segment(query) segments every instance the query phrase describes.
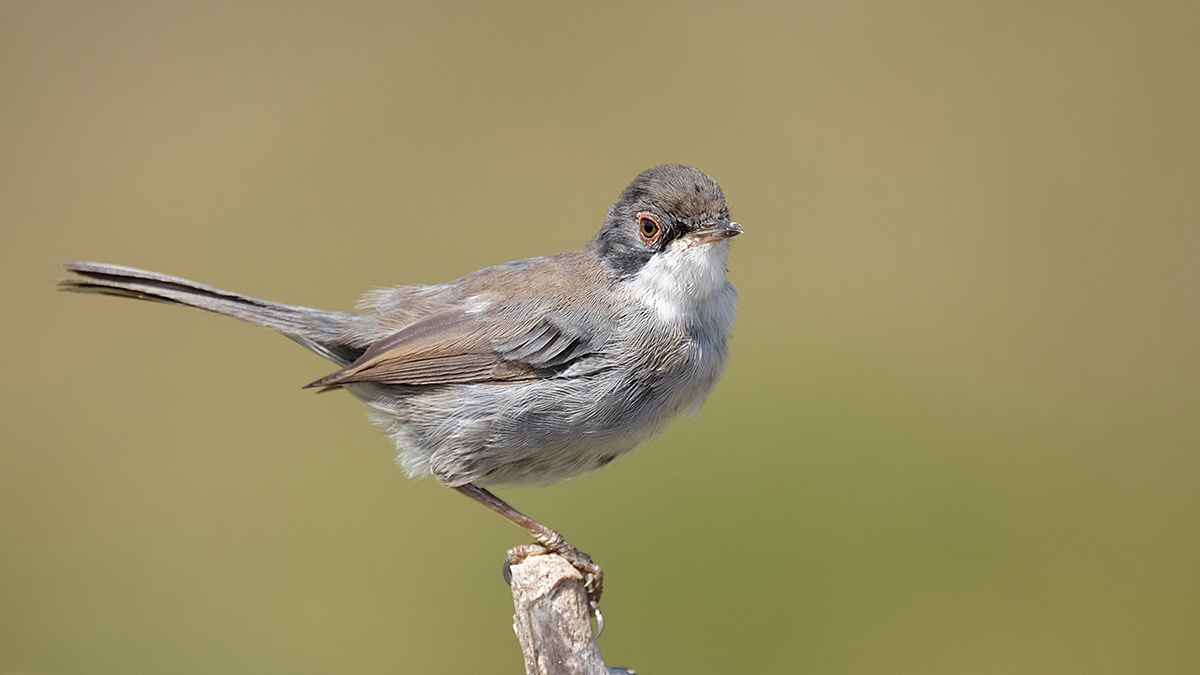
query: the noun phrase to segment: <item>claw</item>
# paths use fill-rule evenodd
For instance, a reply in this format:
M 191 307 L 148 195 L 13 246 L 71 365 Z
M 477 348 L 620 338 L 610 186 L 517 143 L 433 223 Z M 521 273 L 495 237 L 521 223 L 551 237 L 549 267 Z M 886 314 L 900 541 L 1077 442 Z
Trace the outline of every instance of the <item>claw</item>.
M 592 601 L 589 598 L 589 609 L 592 615 L 596 619 L 597 627 L 594 637 L 598 638 L 603 632 L 605 624 L 603 615 L 597 603 Z

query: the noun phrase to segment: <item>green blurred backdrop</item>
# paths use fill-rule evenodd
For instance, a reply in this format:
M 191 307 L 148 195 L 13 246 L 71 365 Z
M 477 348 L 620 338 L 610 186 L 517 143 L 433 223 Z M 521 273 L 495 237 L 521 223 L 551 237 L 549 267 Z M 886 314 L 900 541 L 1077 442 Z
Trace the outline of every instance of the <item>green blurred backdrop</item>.
M 0 264 L 6 385 L 0 393 L 0 674 L 522 672 L 499 563 L 523 535 L 494 515 L 429 480 L 411 483 L 392 465 L 392 450 L 350 396 L 299 390 L 331 367 L 269 332 L 191 310 L 53 292 L 57 261 L 91 259 L 146 267 L 275 300 L 345 310 L 372 286 L 444 281 L 484 265 L 576 247 L 591 237 L 617 194 L 637 172 L 664 161 L 695 164 L 719 180 L 747 234 L 734 242 L 730 274 L 742 293 L 731 366 L 704 410 L 601 473 L 548 488 L 500 493 L 563 532 L 607 567 L 605 660 L 647 673 L 1200 673 L 1200 7 L 1195 3 L 577 3 L 65 3 L 0 3 Z

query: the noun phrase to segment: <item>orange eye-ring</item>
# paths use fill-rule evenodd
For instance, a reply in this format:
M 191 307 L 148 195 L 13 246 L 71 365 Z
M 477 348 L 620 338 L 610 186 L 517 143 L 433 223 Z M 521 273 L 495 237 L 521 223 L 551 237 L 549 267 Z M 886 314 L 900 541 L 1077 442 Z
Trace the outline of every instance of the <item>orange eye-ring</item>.
M 646 243 L 654 243 L 662 236 L 662 228 L 659 219 L 651 213 L 643 211 L 637 214 L 638 230 L 639 237 Z

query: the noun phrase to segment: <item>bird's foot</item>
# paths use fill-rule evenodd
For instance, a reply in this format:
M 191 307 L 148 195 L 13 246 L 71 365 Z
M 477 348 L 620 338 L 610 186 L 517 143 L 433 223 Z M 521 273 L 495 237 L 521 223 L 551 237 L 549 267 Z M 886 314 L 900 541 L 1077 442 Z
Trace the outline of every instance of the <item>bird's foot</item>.
M 508 551 L 504 568 L 505 581 L 511 584 L 510 567 L 523 561 L 530 556 L 552 553 L 563 558 L 582 574 L 587 594 L 590 614 L 597 620 L 597 637 L 602 633 L 604 626 L 604 619 L 599 607 L 599 602 L 603 589 L 603 569 L 595 563 L 589 555 L 574 547 L 560 536 L 548 537 L 536 544 L 529 544 L 516 547 Z

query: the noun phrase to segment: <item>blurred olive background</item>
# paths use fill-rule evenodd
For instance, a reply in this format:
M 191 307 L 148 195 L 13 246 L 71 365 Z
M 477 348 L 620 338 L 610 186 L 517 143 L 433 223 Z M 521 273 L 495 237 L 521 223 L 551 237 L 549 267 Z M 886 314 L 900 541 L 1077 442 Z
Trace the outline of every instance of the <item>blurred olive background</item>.
M 558 528 L 607 568 L 605 660 L 647 673 L 1200 673 L 1200 8 L 1194 3 L 471 3 L 6 3 L 0 4 L 0 183 L 5 374 L 0 413 L 0 673 L 521 673 L 500 561 L 524 536 L 497 516 L 429 480 L 410 482 L 393 464 L 391 447 L 350 396 L 299 390 L 332 366 L 268 331 L 178 307 L 54 293 L 58 261 L 89 259 L 140 266 L 283 302 L 346 310 L 370 287 L 444 281 L 484 265 L 581 246 L 633 175 L 660 162 L 693 163 L 719 180 L 746 234 L 735 241 L 729 267 L 742 296 L 730 368 L 703 411 L 602 472 L 548 488 L 500 491 L 518 507 Z

